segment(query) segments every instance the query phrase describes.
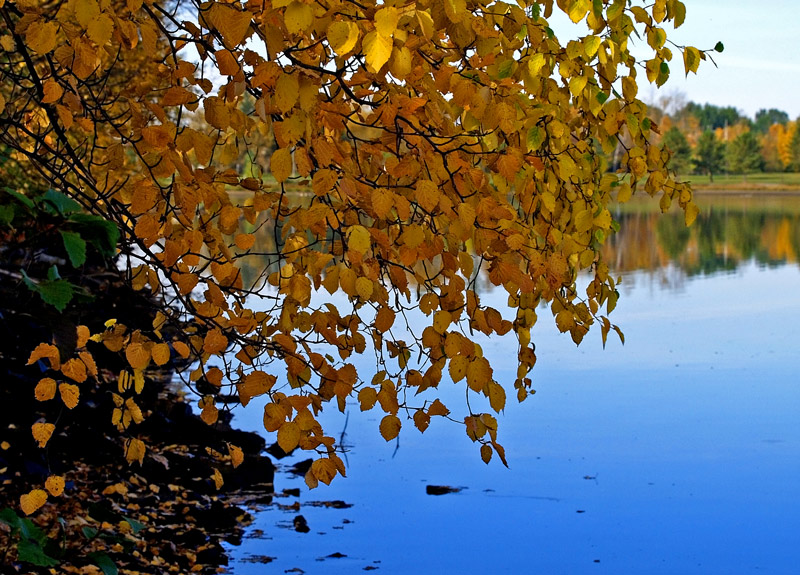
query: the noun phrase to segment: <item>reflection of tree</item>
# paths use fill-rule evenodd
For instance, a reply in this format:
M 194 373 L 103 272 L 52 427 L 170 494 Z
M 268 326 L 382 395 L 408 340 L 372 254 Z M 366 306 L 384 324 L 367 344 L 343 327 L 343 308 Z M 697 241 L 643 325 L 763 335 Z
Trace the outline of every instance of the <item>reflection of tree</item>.
M 690 229 L 686 227 L 683 219 L 674 214 L 669 214 L 657 220 L 657 227 L 656 231 L 657 235 L 658 243 L 670 258 L 671 260 L 676 261 L 686 252 L 691 235 Z
M 617 213 L 614 217 L 621 223 L 621 231 L 606 244 L 604 256 L 616 273 L 643 270 L 654 272 L 662 270 L 671 264 L 688 276 L 735 270 L 742 263 L 751 261 L 768 266 L 797 262 L 800 251 L 800 215 L 782 213 L 780 207 L 762 202 L 758 205 L 747 204 L 731 205 L 724 201 L 703 210 L 692 228 L 686 228 L 680 214 L 666 214 L 660 217 L 646 211 L 633 211 Z

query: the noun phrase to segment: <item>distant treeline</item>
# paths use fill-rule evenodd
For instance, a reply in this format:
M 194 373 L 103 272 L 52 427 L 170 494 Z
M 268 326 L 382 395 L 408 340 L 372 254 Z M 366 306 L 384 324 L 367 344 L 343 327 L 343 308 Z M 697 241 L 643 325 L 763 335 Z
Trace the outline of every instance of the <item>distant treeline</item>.
M 662 145 L 672 153 L 672 168 L 681 175 L 704 174 L 713 180 L 714 175 L 723 173 L 742 174 L 761 172 L 800 172 L 800 118 L 791 122 L 787 113 L 776 109 L 762 109 L 752 118 L 743 115 L 735 108 L 690 102 L 679 106 L 672 105 L 673 111 L 667 112 L 654 105 L 653 111 L 659 121 L 662 138 Z

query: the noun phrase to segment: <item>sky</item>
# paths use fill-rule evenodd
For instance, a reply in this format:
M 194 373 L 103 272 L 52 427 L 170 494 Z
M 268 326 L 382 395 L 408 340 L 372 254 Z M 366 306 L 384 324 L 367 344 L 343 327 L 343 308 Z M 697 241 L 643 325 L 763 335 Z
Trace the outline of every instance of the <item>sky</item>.
M 777 108 L 786 112 L 793 121 L 800 116 L 800 0 L 683 0 L 686 7 L 686 22 L 675 31 L 670 23 L 665 28 L 669 38 L 677 44 L 694 46 L 700 49 L 712 49 L 719 40 L 724 44 L 724 53 L 711 52 L 717 67 L 709 61 L 702 62 L 697 75 L 684 76 L 682 55 L 675 50 L 669 81 L 659 90 L 640 87 L 640 97 L 650 103 L 656 102 L 664 92 L 669 94 L 682 93 L 687 102 L 708 103 L 720 106 L 732 106 L 752 118 L 759 109 Z M 558 31 L 562 26 L 553 22 L 554 28 Z

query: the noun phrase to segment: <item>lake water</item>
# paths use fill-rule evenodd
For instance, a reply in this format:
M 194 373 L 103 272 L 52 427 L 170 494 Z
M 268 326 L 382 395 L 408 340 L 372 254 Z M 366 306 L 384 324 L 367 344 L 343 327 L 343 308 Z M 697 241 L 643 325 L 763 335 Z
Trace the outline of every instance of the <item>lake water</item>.
M 677 215 L 660 217 L 638 205 L 617 213 L 623 229 L 604 254 L 623 277 L 620 303 L 611 318 L 625 331 L 626 345 L 611 338 L 603 351 L 598 328 L 578 348 L 541 313 L 533 335 L 539 360 L 533 372 L 537 394 L 522 404 L 510 401 L 500 420 L 500 441 L 506 446 L 510 470 L 493 460 L 487 467 L 459 425 L 435 420 L 424 434 L 405 424 L 398 443 L 385 443 L 378 433 L 379 414 L 361 413 L 356 405 L 323 418 L 329 432 L 346 431 L 348 477 L 309 492 L 302 479 L 278 471 L 275 490 L 300 487 L 300 497 L 280 497 L 259 512 L 244 544 L 232 550 L 231 572 L 238 574 L 298 572 L 334 574 L 376 570 L 381 573 L 693 574 L 798 573 L 800 555 L 800 200 L 796 197 L 703 197 L 700 220 L 690 231 L 683 228 Z M 512 381 L 516 370 L 514 341 L 497 337 L 484 345 L 499 381 Z M 262 412 L 254 405 L 236 412 L 236 423 L 246 429 L 260 429 Z M 464 487 L 460 492 L 439 496 L 426 495 L 426 484 Z M 499 290 L 483 295 L 484 303 L 501 307 L 504 296 Z M 308 522 L 310 533 L 295 532 L 292 521 L 299 512 Z M 352 507 L 334 508 L 318 504 L 339 499 Z M 307 456 L 301 455 L 279 462 L 282 470 Z M 299 501 L 300 511 L 281 509 Z M 272 558 L 268 566 L 255 562 Z

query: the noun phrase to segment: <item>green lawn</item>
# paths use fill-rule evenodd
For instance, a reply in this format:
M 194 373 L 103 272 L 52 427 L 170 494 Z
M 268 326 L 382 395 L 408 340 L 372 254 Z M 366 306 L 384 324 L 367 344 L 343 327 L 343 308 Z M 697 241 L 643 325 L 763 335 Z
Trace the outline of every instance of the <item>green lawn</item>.
M 709 178 L 705 176 L 694 175 L 682 177 L 685 181 L 689 181 L 695 190 L 702 190 L 706 189 L 739 191 L 744 190 L 785 191 L 800 191 L 800 173 L 756 173 L 747 175 L 714 175 L 714 182 L 709 182 Z

